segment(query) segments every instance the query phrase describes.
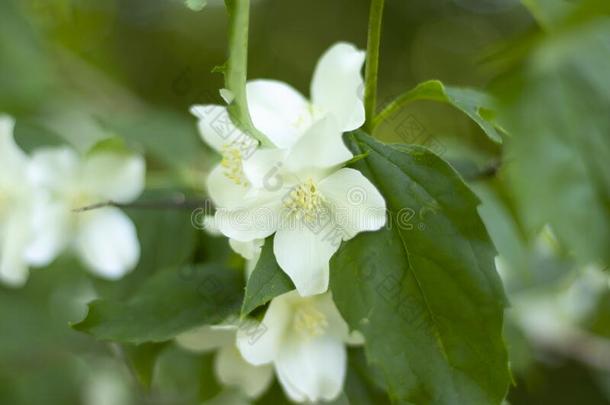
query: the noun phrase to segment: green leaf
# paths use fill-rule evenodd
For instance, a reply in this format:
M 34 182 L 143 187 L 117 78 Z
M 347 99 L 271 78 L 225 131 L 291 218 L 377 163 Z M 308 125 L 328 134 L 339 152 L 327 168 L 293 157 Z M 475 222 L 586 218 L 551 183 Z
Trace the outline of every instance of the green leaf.
M 491 140 L 501 143 L 502 139 L 498 125 L 493 120 L 494 101 L 488 94 L 476 89 L 447 86 L 437 80 L 432 80 L 421 83 L 411 90 L 403 94 L 387 106 L 375 119 L 373 127 L 375 127 L 397 111 L 409 103 L 421 100 L 427 100 L 448 103 L 463 112 L 475 122 Z
M 112 120 L 104 118 L 100 120 L 107 129 L 124 137 L 128 144 L 145 151 L 149 156 L 162 163 L 168 168 L 183 169 L 188 166 L 194 166 L 200 163 L 204 154 L 204 148 L 193 121 L 181 115 L 160 110 L 146 110 L 143 114 L 135 116 L 120 116 Z
M 577 3 L 572 0 L 521 0 L 522 4 L 528 9 L 543 28 L 548 29 L 552 27 L 556 22 L 567 15 L 570 10 L 574 9 Z
M 349 357 L 348 367 L 344 391 L 352 405 L 365 405 L 372 404 L 376 405 L 389 404 L 390 400 L 385 392 L 386 386 L 379 380 L 383 377 L 378 374 L 378 370 L 374 368 L 366 361 L 363 349 L 351 349 L 348 351 Z
M 258 262 L 247 283 L 245 297 L 242 308 L 242 316 L 246 316 L 256 309 L 270 301 L 275 297 L 294 289 L 294 285 L 290 279 L 278 265 L 273 252 L 273 237 L 268 237 L 265 242 Z
M 512 73 L 498 91 L 503 102 L 501 113 L 513 137 L 506 144 L 506 171 L 510 188 L 517 201 L 518 215 L 532 238 L 548 223 L 561 243 L 570 251 L 580 264 L 595 262 L 610 263 L 610 172 L 607 167 L 610 154 L 610 83 L 607 76 L 610 71 L 610 20 L 597 18 L 563 32 L 546 37 L 533 51 L 521 70 Z
M 147 343 L 139 345 L 123 345 L 122 349 L 124 350 L 126 360 L 130 368 L 140 384 L 146 388 L 150 388 L 157 359 L 162 351 L 168 345 L 167 341 L 162 343 Z
M 175 345 L 171 345 L 162 352 L 158 359 L 152 386 L 153 398 L 162 399 L 161 403 L 200 404 L 218 394 L 223 389 L 217 382 L 214 370 L 215 352 L 198 354 L 187 351 Z
M 353 165 L 373 182 L 386 199 L 388 210 L 388 225 L 380 231 L 364 233 L 345 243 L 331 261 L 331 288 L 337 306 L 351 327 L 365 334 L 367 359 L 384 374 L 392 400 L 399 403 L 436 404 L 499 404 L 506 394 L 509 382 L 508 360 L 502 337 L 503 316 L 505 301 L 502 285 L 494 267 L 495 250 L 477 213 L 478 200 L 449 165 L 425 148 L 405 145 L 393 147 L 381 144 L 362 132 L 354 132 L 346 136 L 346 141 L 354 154 L 369 152 L 369 157 Z
M 188 266 L 178 270 L 172 269 L 161 272 L 148 279 L 128 301 L 97 300 L 89 304 L 89 312 L 85 319 L 72 326 L 77 330 L 88 333 L 102 340 L 111 340 L 126 343 L 140 344 L 147 342 L 161 342 L 172 338 L 179 334 L 202 324 L 214 324 L 239 311 L 243 296 L 243 276 L 241 272 L 216 264 Z
M 113 136 L 101 140 L 94 144 L 87 152 L 88 155 L 91 155 L 99 153 L 111 153 L 127 155 L 131 155 L 133 152 L 129 150 L 128 146 L 123 138 L 117 136 Z

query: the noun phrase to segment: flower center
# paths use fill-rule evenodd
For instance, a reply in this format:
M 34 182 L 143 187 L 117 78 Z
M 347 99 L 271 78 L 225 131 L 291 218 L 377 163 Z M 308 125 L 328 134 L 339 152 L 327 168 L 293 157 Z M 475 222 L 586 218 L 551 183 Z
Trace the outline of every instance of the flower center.
M 328 326 L 328 322 L 325 315 L 314 307 L 311 303 L 307 303 L 298 307 L 293 322 L 294 331 L 314 337 L 322 335 L 326 330 Z
M 224 145 L 222 151 L 222 158 L 221 165 L 224 169 L 223 171 L 226 177 L 238 185 L 247 186 L 250 184 L 245 177 L 242 163 L 243 161 L 241 148 L 233 144 L 229 145 Z
M 318 215 L 322 212 L 324 199 L 313 180 L 310 178 L 305 182 L 293 188 L 283 202 L 284 203 L 284 207 L 288 209 L 290 215 L 294 215 L 298 218 L 302 219 L 308 223 L 317 219 Z

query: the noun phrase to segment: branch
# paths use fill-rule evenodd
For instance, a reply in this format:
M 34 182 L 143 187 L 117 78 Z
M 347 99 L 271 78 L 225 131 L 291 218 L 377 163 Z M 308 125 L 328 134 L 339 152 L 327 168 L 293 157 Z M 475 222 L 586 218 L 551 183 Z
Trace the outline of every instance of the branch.
M 72 211 L 76 213 L 81 213 L 108 207 L 114 207 L 124 209 L 146 209 L 157 210 L 164 209 L 187 210 L 192 210 L 204 207 L 213 209 L 213 205 L 210 199 L 196 200 L 189 200 L 184 197 L 184 195 L 179 195 L 173 198 L 165 200 L 160 200 L 138 201 L 131 203 L 119 203 L 111 200 L 73 209 Z

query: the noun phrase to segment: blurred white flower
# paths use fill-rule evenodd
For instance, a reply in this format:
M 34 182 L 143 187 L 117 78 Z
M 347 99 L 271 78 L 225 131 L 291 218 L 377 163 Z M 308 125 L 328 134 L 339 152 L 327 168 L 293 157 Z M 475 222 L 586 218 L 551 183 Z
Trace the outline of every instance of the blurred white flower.
M 28 175 L 29 171 L 30 160 L 16 144 L 13 135 L 14 121 L 10 116 L 0 115 L 0 281 L 11 286 L 22 286 L 28 278 L 28 265 L 34 264 L 28 256 L 28 248 L 37 232 L 33 213 L 39 208 L 46 204 L 44 192 L 35 188 Z
M 363 344 L 363 339 L 359 333 L 350 334 L 347 325 L 336 308 L 330 293 L 304 298 L 299 296 L 295 290 L 273 299 L 262 321 L 267 331 L 253 342 L 247 330 L 237 330 L 237 344 L 242 355 L 250 364 L 258 365 L 273 364 L 278 378 L 289 398 L 299 402 L 332 401 L 341 393 L 346 373 L 347 363 L 346 344 Z
M 217 350 L 214 362 L 214 370 L 219 381 L 226 386 L 237 388 L 249 398 L 255 399 L 262 395 L 272 383 L 273 371 L 270 366 L 255 366 L 245 361 L 236 347 L 236 332 L 238 325 L 212 326 L 205 325 L 184 333 L 176 337 L 177 344 L 188 350 L 199 353 L 203 353 Z
M 34 243 L 29 250 L 29 258 L 36 262 L 42 262 L 56 256 L 68 247 L 74 249 L 88 268 L 97 275 L 110 279 L 118 279 L 136 266 L 140 256 L 140 247 L 135 227 L 130 218 L 118 208 L 106 207 L 83 212 L 75 212 L 74 210 L 94 204 L 107 202 L 126 203 L 134 201 L 143 191 L 145 179 L 145 163 L 143 157 L 108 149 L 94 150 L 82 158 L 69 147 L 37 150 L 32 157 L 30 173 L 37 186 L 49 190 L 51 194 L 51 201 L 36 213 L 40 230 Z

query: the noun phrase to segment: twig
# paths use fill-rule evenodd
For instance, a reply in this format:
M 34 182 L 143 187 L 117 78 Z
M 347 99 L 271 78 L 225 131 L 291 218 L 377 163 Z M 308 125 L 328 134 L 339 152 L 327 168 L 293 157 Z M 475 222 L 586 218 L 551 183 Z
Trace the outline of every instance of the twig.
M 81 213 L 103 208 L 108 207 L 114 207 L 124 209 L 147 209 L 156 210 L 165 209 L 188 210 L 193 210 L 199 208 L 206 207 L 213 208 L 213 204 L 209 199 L 197 200 L 187 200 L 183 195 L 175 198 L 167 200 L 160 200 L 138 201 L 131 203 L 119 203 L 112 201 L 107 201 L 73 209 L 72 211 L 76 213 Z

